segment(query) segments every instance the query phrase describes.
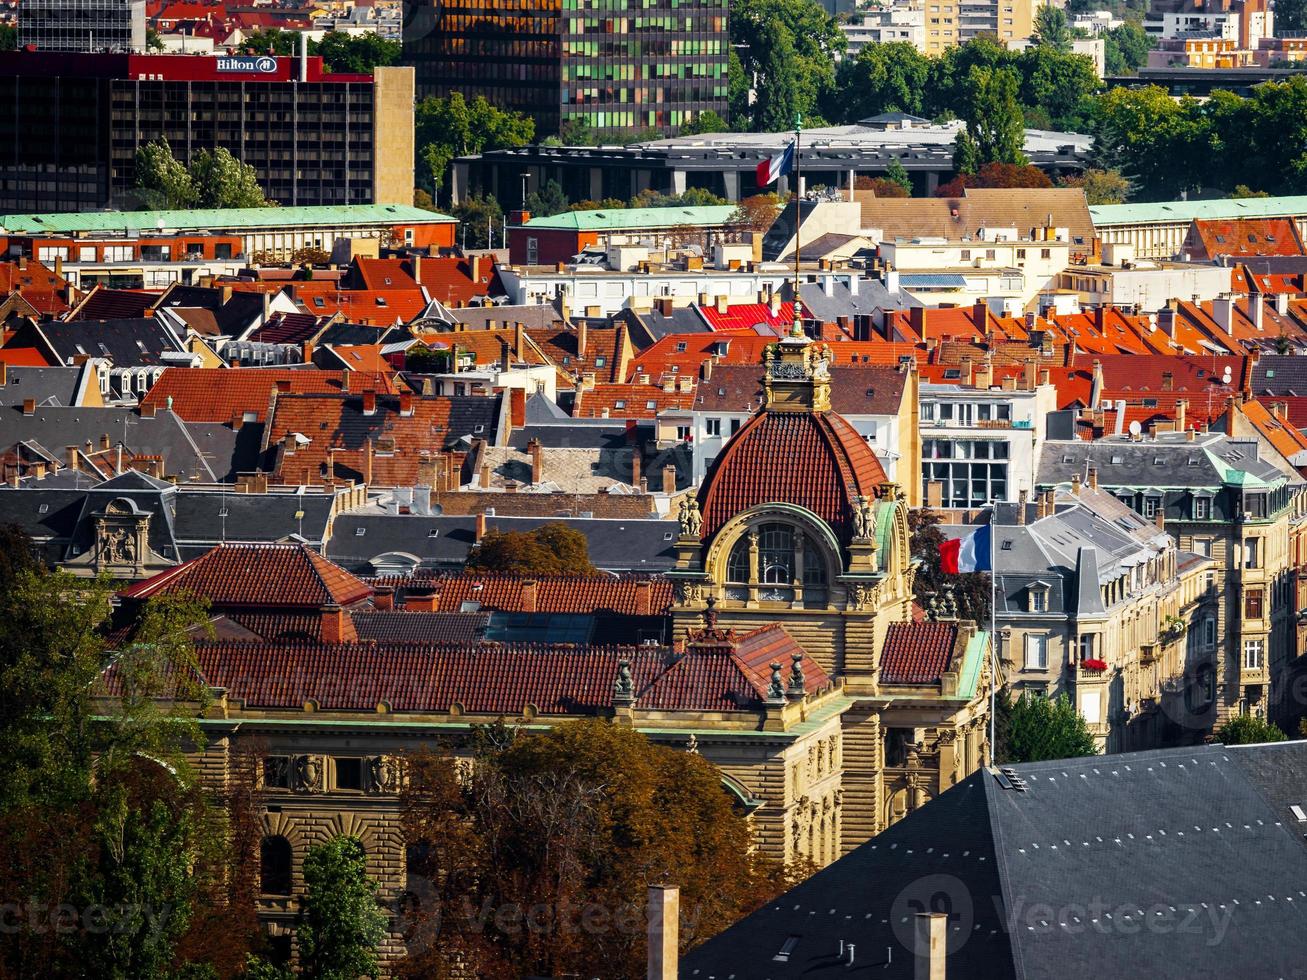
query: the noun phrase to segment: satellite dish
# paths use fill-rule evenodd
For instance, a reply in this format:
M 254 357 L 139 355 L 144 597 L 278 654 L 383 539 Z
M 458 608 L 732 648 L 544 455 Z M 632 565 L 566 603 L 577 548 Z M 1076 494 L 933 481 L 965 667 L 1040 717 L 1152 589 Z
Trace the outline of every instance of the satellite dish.
M 1132 420 L 1129 425 L 1129 431 L 1132 436 L 1137 436 L 1141 434 L 1142 430 L 1142 424 L 1137 420 Z

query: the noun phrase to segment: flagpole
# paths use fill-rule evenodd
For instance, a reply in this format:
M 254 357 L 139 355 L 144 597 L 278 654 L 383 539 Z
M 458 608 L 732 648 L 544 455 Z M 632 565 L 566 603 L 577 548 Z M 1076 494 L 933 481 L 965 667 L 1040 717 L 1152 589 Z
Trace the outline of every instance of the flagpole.
M 802 183 L 800 161 L 801 115 L 796 113 L 795 124 L 794 183 L 794 199 L 796 212 L 795 233 L 795 279 L 793 309 L 793 323 L 791 333 L 795 338 L 804 336 L 800 314 L 800 287 L 801 281 L 800 258 L 801 196 Z
M 996 693 L 998 682 L 998 637 L 996 629 L 996 599 L 997 557 L 995 529 L 997 514 L 996 502 L 991 501 L 990 554 L 991 601 L 990 620 L 991 669 L 993 673 L 990 696 L 990 748 L 992 765 L 997 765 L 996 748 Z

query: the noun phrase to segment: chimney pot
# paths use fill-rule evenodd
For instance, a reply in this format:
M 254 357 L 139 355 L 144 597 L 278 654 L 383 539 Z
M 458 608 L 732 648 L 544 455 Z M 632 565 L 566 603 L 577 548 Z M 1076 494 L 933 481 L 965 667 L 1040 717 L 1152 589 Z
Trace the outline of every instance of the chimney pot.
M 679 957 L 679 888 L 673 886 L 651 885 L 648 889 L 648 941 L 647 980 L 677 980 Z
M 487 528 L 486 516 L 484 512 L 478 512 L 475 517 L 475 530 L 474 538 L 477 543 L 484 538 Z

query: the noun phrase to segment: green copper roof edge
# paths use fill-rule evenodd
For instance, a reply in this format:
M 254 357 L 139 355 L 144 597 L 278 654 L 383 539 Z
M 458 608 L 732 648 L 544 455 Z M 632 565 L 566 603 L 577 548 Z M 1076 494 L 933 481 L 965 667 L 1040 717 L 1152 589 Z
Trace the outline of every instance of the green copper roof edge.
M 989 631 L 978 630 L 969 640 L 964 652 L 963 663 L 959 673 L 959 697 L 964 697 L 969 700 L 974 697 L 979 683 L 983 661 L 989 646 Z
M 1088 209 L 1095 227 L 1142 222 L 1187 222 L 1193 220 L 1228 220 L 1240 218 L 1259 218 L 1288 217 L 1307 213 L 1307 195 L 1263 198 L 1155 202 L 1092 206 Z
M 537 229 L 581 231 L 596 231 L 662 227 L 681 225 L 711 225 L 726 223 L 738 209 L 737 205 L 719 205 L 610 209 L 564 212 L 556 215 L 532 217 L 522 227 Z

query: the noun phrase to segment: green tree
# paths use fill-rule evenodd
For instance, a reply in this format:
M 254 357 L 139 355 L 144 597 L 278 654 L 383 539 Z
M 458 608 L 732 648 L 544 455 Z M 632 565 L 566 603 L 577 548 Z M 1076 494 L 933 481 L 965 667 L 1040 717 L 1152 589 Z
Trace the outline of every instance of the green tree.
M 1298 32 L 1307 31 L 1307 0 L 1277 0 L 1274 9 L 1274 22 L 1275 34 L 1279 36 L 1285 36 Z
M 681 135 L 686 136 L 726 132 L 730 131 L 726 120 L 713 110 L 706 110 L 699 113 L 688 123 L 681 127 Z
M 1094 151 L 1099 169 L 1120 171 L 1138 190 L 1144 200 L 1163 200 L 1177 198 L 1181 192 L 1201 187 L 1206 159 L 1211 155 L 1198 104 L 1191 99 L 1176 100 L 1161 86 L 1147 86 L 1135 89 L 1121 87 L 1110 89 L 1095 100 L 1093 125 Z
M 148 209 L 184 209 L 194 206 L 198 199 L 198 193 L 191 175 L 185 166 L 176 159 L 167 140 L 161 140 L 144 144 L 137 149 L 135 163 L 136 192 L 144 207 Z
M 1255 191 L 1246 185 L 1239 184 L 1235 186 L 1230 195 L 1232 199 L 1266 198 L 1270 196 L 1267 191 Z
M 589 147 L 597 145 L 599 141 L 598 135 L 583 118 L 574 116 L 564 119 L 560 126 L 558 145 Z
M 482 249 L 490 247 L 490 236 L 501 227 L 504 214 L 497 200 L 492 196 L 470 195 L 457 205 L 450 209 L 451 215 L 460 222 L 460 244 L 466 249 Z
M 568 210 L 569 201 L 559 182 L 551 179 L 546 181 L 535 190 L 529 193 L 526 198 L 526 210 L 533 215 L 544 216 L 559 214 Z
M 996 721 L 996 734 L 999 744 L 996 750 L 996 757 L 1000 763 L 1021 763 L 1097 755 L 1097 746 L 1084 718 L 1075 709 L 1065 694 L 1054 700 L 1026 692 L 1014 701 L 1005 689 L 999 699 L 999 717 Z
M 366 854 L 360 841 L 354 837 L 343 836 L 310 848 L 303 867 L 305 890 L 298 933 L 302 976 L 311 980 L 356 980 L 377 975 L 377 949 L 385 934 L 387 918 L 376 897 L 377 883 L 367 876 Z
M 1059 179 L 1059 186 L 1083 188 L 1087 203 L 1091 206 L 1117 204 L 1125 203 L 1129 198 L 1131 190 L 1130 182 L 1119 171 L 1095 169 L 1092 168 L 1081 174 L 1066 177 Z
M 958 132 L 954 142 L 953 163 L 953 168 L 956 174 L 963 176 L 977 174 L 981 164 L 979 147 L 968 129 L 964 128 Z
M 334 73 L 359 74 L 371 74 L 375 68 L 397 65 L 402 57 L 402 45 L 400 41 L 384 38 L 374 33 L 356 34 L 333 31 L 325 34 L 319 42 L 310 43 L 311 52 L 322 57 L 327 71 Z
M 888 112 L 900 112 L 921 115 L 925 112 L 925 96 L 930 70 L 930 60 L 907 41 L 864 45 L 856 57 L 841 62 L 837 78 L 837 97 L 832 100 L 838 108 L 833 108 L 829 114 L 848 123 Z
M 590 577 L 599 574 L 588 558 L 588 541 L 582 533 L 555 521 L 527 532 L 512 532 L 488 531 L 470 551 L 465 564 L 466 568 L 500 574 L 545 577 Z
M 449 164 L 456 156 L 481 153 L 486 150 L 524 146 L 534 137 L 534 121 L 520 113 L 503 111 L 479 95 L 469 102 L 460 93 L 455 93 L 446 99 L 431 97 L 418 101 L 415 111 L 415 141 L 417 160 L 417 181 L 419 186 L 433 193 L 443 186 Z
M 640 192 L 630 199 L 629 206 L 633 208 L 658 207 L 685 207 L 718 206 L 728 204 L 727 200 L 703 188 L 693 187 L 680 194 L 666 194 L 649 188 Z
M 1148 52 L 1154 45 L 1153 41 L 1137 22 L 1128 21 L 1118 27 L 1103 33 L 1105 70 L 1108 75 L 1136 74 L 1139 69 L 1147 64 Z
M 13 51 L 17 49 L 17 30 L 15 26 L 11 24 L 0 24 L 0 51 Z
M 411 759 L 402 799 L 404 832 L 428 890 L 423 907 L 440 908 L 439 941 L 404 965 L 406 976 L 440 976 L 453 959 L 478 976 L 642 976 L 645 962 L 644 928 L 599 930 L 578 928 L 581 909 L 604 909 L 607 921 L 642 921 L 646 884 L 668 879 L 680 886 L 682 907 L 697 910 L 693 921 L 682 919 L 681 951 L 694 947 L 774 895 L 787 882 L 783 870 L 754 850 L 748 823 L 722 788 L 720 774 L 701 756 L 651 742 L 633 729 L 600 720 L 558 725 L 543 733 L 497 733 L 478 741 L 476 764 L 467 778 L 460 778 L 452 758 L 427 754 Z M 539 930 L 523 930 L 501 918 L 477 916 L 486 903 L 539 909 Z M 424 924 L 416 915 L 411 922 L 420 935 Z
M 299 32 L 274 28 L 255 30 L 245 36 L 243 47 L 248 50 L 261 53 L 268 53 L 280 56 L 295 56 L 299 50 Z
M 730 119 L 735 129 L 747 128 L 750 124 L 751 110 L 752 75 L 745 67 L 736 50 L 733 46 L 728 54 L 728 107 Z
M 204 743 L 194 715 L 207 701 L 198 677 L 190 633 L 207 620 L 202 606 L 176 597 L 147 604 L 129 637 L 108 644 L 113 586 L 107 579 L 85 580 L 38 565 L 21 535 L 7 530 L 0 539 L 0 685 L 0 764 L 7 775 L 0 788 L 0 892 L 37 905 L 103 909 L 99 931 L 78 924 L 51 930 L 39 917 L 0 932 L 0 976 L 167 977 L 187 962 L 192 974 L 203 965 L 185 952 L 202 946 L 195 931 L 219 930 L 235 963 L 243 957 L 254 927 L 253 892 L 241 868 L 252 858 L 242 821 L 251 815 L 201 790 L 187 765 L 185 747 Z
M 899 160 L 895 158 L 890 163 L 885 172 L 885 179 L 890 182 L 899 185 L 905 192 L 907 196 L 911 196 L 913 188 L 910 176 Z
M 1091 98 L 1100 85 L 1092 60 L 1088 56 L 1064 52 L 1048 45 L 1038 45 L 1018 54 L 1011 66 L 1020 79 L 1017 100 L 1024 106 L 1042 113 L 1047 121 L 1040 124 L 1064 130 L 1079 131 L 1086 127 L 1092 107 Z M 1040 11 L 1057 9 L 1044 6 Z
M 1025 133 L 1020 105 L 1017 98 L 1018 76 L 1014 70 L 976 67 L 971 70 L 968 84 L 969 98 L 964 117 L 968 134 L 975 143 L 977 159 L 980 165 L 993 162 L 1025 165 L 1028 161 L 1023 152 Z
M 213 150 L 200 150 L 193 159 L 189 170 L 196 193 L 197 206 L 203 208 L 263 208 L 269 205 L 259 184 L 257 174 L 253 167 L 238 160 L 224 146 Z
M 1070 51 L 1072 37 L 1066 13 L 1063 9 L 1050 5 L 1038 7 L 1035 19 L 1033 38 L 1039 46 L 1047 46 L 1059 51 Z
M 161 36 L 159 32 L 153 28 L 147 28 L 146 35 L 146 46 L 148 51 L 164 51 L 165 47 Z
M 785 131 L 793 128 L 796 113 L 802 115 L 806 125 L 820 125 L 819 111 L 835 88 L 835 67 L 848 43 L 836 20 L 815 0 L 735 0 L 730 9 L 730 41 L 739 54 L 740 70 L 731 82 L 733 125 L 742 129 L 741 111 L 747 115 L 754 130 Z M 757 99 L 751 108 L 741 103 L 742 81 L 756 79 Z
M 1215 734 L 1216 740 L 1225 745 L 1237 745 L 1258 744 L 1284 741 L 1287 737 L 1284 731 L 1275 724 L 1257 716 L 1240 714 L 1233 717 L 1220 727 Z

